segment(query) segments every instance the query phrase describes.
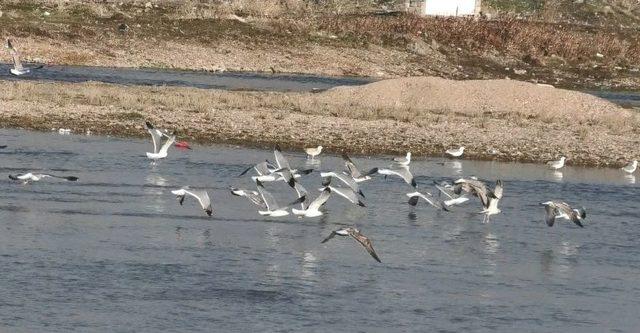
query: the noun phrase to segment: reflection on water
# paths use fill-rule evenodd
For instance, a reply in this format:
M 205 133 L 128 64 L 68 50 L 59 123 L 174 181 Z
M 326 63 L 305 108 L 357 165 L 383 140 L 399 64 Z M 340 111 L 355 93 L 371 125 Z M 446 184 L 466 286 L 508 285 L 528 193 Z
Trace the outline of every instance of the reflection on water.
M 625 178 L 628 184 L 636 184 L 636 179 L 635 175 L 631 174 L 627 174 L 626 173 Z
M 553 171 L 553 177 L 556 181 L 560 181 L 562 180 L 564 176 L 562 172 L 555 170 L 557 171 Z
M 640 214 L 637 208 L 638 187 L 616 169 L 565 168 L 561 184 L 554 180 L 550 171 L 543 166 L 528 164 L 463 161 L 465 173 L 494 183 L 498 177 L 505 182 L 505 195 L 501 203 L 502 213 L 492 217 L 491 224 L 482 224 L 477 197 L 449 212 L 439 212 L 425 205 L 414 209 L 406 203 L 409 186 L 396 178 L 387 181 L 378 176 L 361 184 L 368 207 L 358 207 L 334 195 L 322 209 L 325 214 L 312 220 L 289 215 L 281 218 L 263 218 L 249 201 L 229 195 L 228 186 L 255 187 L 249 178 L 237 177 L 250 163 L 273 158 L 270 151 L 223 146 L 197 147 L 183 155 L 171 150 L 168 158 L 153 168 L 143 153 L 149 149 L 149 140 L 59 135 L 0 130 L 0 141 L 16 149 L 1 152 L 4 174 L 46 158 L 50 169 L 60 169 L 72 163 L 80 182 L 41 182 L 30 187 L 0 180 L 0 220 L 5 226 L 0 234 L 1 298 L 8 301 L 0 307 L 0 331 L 38 332 L 97 331 L 173 331 L 210 332 L 214 317 L 217 330 L 226 332 L 279 331 L 285 326 L 293 331 L 362 331 L 366 332 L 419 331 L 424 327 L 450 332 L 473 331 L 512 332 L 514 326 L 528 332 L 634 331 L 638 326 L 637 311 L 639 262 Z M 539 203 L 555 197 L 589 210 L 585 229 L 561 222 L 548 229 Z M 418 159 L 411 164 L 420 191 L 435 192 L 431 183 L 459 177 L 450 165 L 439 165 L 440 159 Z M 168 191 L 177 184 L 207 187 L 216 209 L 212 217 L 205 217 L 194 201 L 182 208 Z M 320 241 L 332 231 L 347 225 L 356 226 L 370 238 L 384 263 L 376 263 L 355 240 L 342 237 L 322 245 Z M 296 194 L 285 183 L 264 184 L 280 203 L 294 201 Z M 362 170 L 388 165 L 389 158 L 352 157 Z M 340 157 L 323 154 L 319 170 L 342 170 L 345 164 Z M 316 171 L 301 180 L 315 198 L 321 179 Z M 304 154 L 285 152 L 293 165 L 305 165 Z M 562 312 L 562 321 L 548 314 Z M 63 152 L 66 157 L 57 159 L 54 152 Z

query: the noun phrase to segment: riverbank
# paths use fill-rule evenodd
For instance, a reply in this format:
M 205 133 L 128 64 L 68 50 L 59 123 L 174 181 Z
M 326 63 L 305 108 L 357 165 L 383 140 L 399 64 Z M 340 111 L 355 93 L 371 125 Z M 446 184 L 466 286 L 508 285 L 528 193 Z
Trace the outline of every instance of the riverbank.
M 452 79 L 498 79 L 509 78 L 581 90 L 605 89 L 640 90 L 640 43 L 633 23 L 593 17 L 594 24 L 517 19 L 509 16 L 497 19 L 425 18 L 399 13 L 381 13 L 370 8 L 317 8 L 299 1 L 299 7 L 283 6 L 282 2 L 272 1 L 262 7 L 248 5 L 240 1 L 206 3 L 196 2 L 149 1 L 95 2 L 34 0 L 15 2 L 0 2 L 0 34 L 14 39 L 25 60 L 44 64 L 172 68 L 212 71 L 245 71 L 391 78 L 413 76 L 437 76 Z M 11 62 L 8 53 L 1 52 L 0 61 Z
M 143 137 L 148 135 L 141 125 L 148 119 L 158 126 L 173 130 L 180 138 L 205 143 L 226 143 L 270 147 L 277 143 L 286 148 L 297 149 L 308 146 L 322 145 L 330 152 L 344 151 L 355 154 L 402 154 L 411 150 L 416 156 L 442 156 L 445 149 L 466 145 L 465 158 L 531 162 L 543 162 L 564 155 L 568 157 L 568 164 L 590 166 L 619 166 L 640 155 L 640 121 L 637 113 L 590 95 L 527 83 L 507 80 L 472 81 L 451 81 L 439 78 L 420 77 L 380 81 L 360 87 L 340 87 L 321 93 L 237 92 L 188 88 L 138 87 L 91 83 L 80 84 L 14 82 L 0 82 L 1 122 L 3 127 L 21 128 L 48 131 L 54 128 L 70 128 L 75 133 L 82 134 L 88 129 L 96 134 Z

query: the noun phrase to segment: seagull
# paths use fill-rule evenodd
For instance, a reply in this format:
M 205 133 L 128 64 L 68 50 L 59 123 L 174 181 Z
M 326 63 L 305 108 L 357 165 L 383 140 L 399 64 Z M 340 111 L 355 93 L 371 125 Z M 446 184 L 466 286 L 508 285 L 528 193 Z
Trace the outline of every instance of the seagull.
M 411 152 L 407 152 L 406 157 L 399 157 L 393 158 L 394 165 L 395 164 L 397 164 L 403 166 L 407 166 L 410 164 L 411 160 Z
M 378 168 L 373 168 L 363 174 L 361 172 L 356 166 L 354 162 L 345 154 L 342 154 L 342 157 L 345 162 L 346 167 L 348 170 L 351 176 L 357 183 L 372 179 L 370 176 L 378 172 Z
M 169 147 L 175 142 L 176 136 L 170 136 L 165 132 L 155 128 L 149 121 L 145 122 L 145 127 L 152 137 L 154 148 L 153 153 L 146 152 L 146 156 L 150 159 L 152 159 L 154 164 L 158 159 L 166 158 L 168 151 Z M 160 144 L 163 136 L 169 137 L 168 139 L 160 148 Z
M 277 170 L 276 172 L 280 173 L 287 184 L 295 190 L 299 198 L 305 197 L 308 193 L 306 189 L 299 183 L 296 181 L 295 177 L 291 172 L 291 171 L 287 169 Z M 303 201 L 299 204 L 301 204 L 301 207 L 304 211 L 305 207 L 305 202 Z
M 283 207 L 279 206 L 274 197 L 266 190 L 261 182 L 257 179 L 256 183 L 258 191 L 262 198 L 266 206 L 266 210 L 260 210 L 257 212 L 261 215 L 266 215 L 274 217 L 277 217 L 289 215 L 289 213 L 286 209 L 289 207 L 305 201 L 306 200 L 306 196 L 301 197 L 289 204 Z
M 634 160 L 624 167 L 621 169 L 625 172 L 631 174 L 635 172 L 637 168 L 638 162 L 637 160 Z
M 323 148 L 321 145 L 315 148 L 305 148 L 304 150 L 307 155 L 307 158 L 315 159 L 315 157 L 319 155 L 321 152 Z
M 358 184 L 351 176 L 344 173 L 334 172 L 322 172 L 321 171 L 320 176 L 324 178 L 329 177 L 337 178 L 348 186 L 355 192 L 359 194 L 363 197 L 365 197 L 364 193 L 360 189 Z
M 336 236 L 336 235 L 341 236 L 350 236 L 361 244 L 367 251 L 376 261 L 381 263 L 381 261 L 373 248 L 372 244 L 369 238 L 361 234 L 359 230 L 355 228 L 351 227 L 346 227 L 348 228 L 344 228 L 334 231 L 332 231 L 330 235 L 320 243 L 325 243 Z
M 435 201 L 431 199 L 432 195 L 429 193 L 426 195 L 417 191 L 415 192 L 405 194 L 409 197 L 409 199 L 408 204 L 412 206 L 416 206 L 420 198 L 424 200 L 429 204 L 437 209 L 441 209 L 447 211 L 449 211 L 448 210 L 447 206 L 443 203 L 439 201 Z
M 565 163 L 566 157 L 564 156 L 562 156 L 559 160 L 555 161 L 550 161 L 546 163 L 550 169 L 558 170 L 559 169 L 563 168 Z
M 300 173 L 307 174 L 313 171 L 313 169 L 302 170 L 292 169 L 289 163 L 288 159 L 285 158 L 278 144 L 277 144 L 274 150 L 274 155 L 276 162 L 276 166 L 278 170 L 281 169 L 289 169 L 294 175 Z
M 234 195 L 236 196 L 245 197 L 250 201 L 258 206 L 266 208 L 266 205 L 263 200 L 259 193 L 257 191 L 253 191 L 240 189 L 234 187 L 230 187 L 230 192 Z
M 465 147 L 463 146 L 462 146 L 457 149 L 452 149 L 446 150 L 446 153 L 454 157 L 459 157 L 463 155 Z
M 361 207 L 366 207 L 365 203 L 362 201 L 360 196 L 350 188 L 335 187 L 330 185 L 331 183 L 331 177 L 327 177 L 323 179 L 322 188 L 318 190 L 322 191 L 326 188 L 330 188 L 332 192 L 346 199 L 352 203 Z
M 496 215 L 502 211 L 498 208 L 498 201 L 502 198 L 503 190 L 503 185 L 501 180 L 498 180 L 495 187 L 493 191 L 488 193 L 488 203 L 480 213 L 485 215 L 485 219 L 484 217 L 483 223 L 489 223 L 491 215 Z
M 300 210 L 292 208 L 292 214 L 296 215 L 308 217 L 316 217 L 324 214 L 319 210 L 322 205 L 324 205 L 329 198 L 331 193 L 331 189 L 327 186 L 321 193 L 314 201 L 309 204 L 308 208 Z
M 182 205 L 186 195 L 190 195 L 197 199 L 201 206 L 208 216 L 211 216 L 213 211 L 211 206 L 210 199 L 206 190 L 201 190 L 191 189 L 188 185 L 180 189 L 171 191 L 171 193 L 177 196 L 180 205 Z
M 22 180 L 25 185 L 31 181 L 39 181 L 45 178 L 53 178 L 64 179 L 68 181 L 76 181 L 80 178 L 73 176 L 60 176 L 49 174 L 39 174 L 27 173 L 23 174 L 13 175 L 9 175 L 10 180 Z
M 378 173 L 386 176 L 391 175 L 395 175 L 401 177 L 405 182 L 413 187 L 417 187 L 417 184 L 414 178 L 409 169 L 409 167 L 405 166 L 401 167 L 399 167 L 387 169 L 386 168 L 380 169 L 377 171 Z
M 28 68 L 24 68 L 20 59 L 20 55 L 18 51 L 14 48 L 11 40 L 7 38 L 7 44 L 6 46 L 9 50 L 14 62 L 14 67 L 10 69 L 11 74 L 18 76 L 23 75 L 29 73 L 33 69 L 39 69 L 43 67 L 43 65 L 38 66 L 30 69 Z
M 566 203 L 558 201 L 547 201 L 540 204 L 545 206 L 546 213 L 545 220 L 549 227 L 553 226 L 556 218 L 562 218 L 570 220 L 580 227 L 584 227 L 580 220 L 586 219 L 586 210 L 582 207 L 578 209 L 574 209 Z
M 451 192 L 444 187 L 441 186 L 437 184 L 434 186 L 441 192 L 439 193 L 443 194 L 450 199 L 442 201 L 443 204 L 448 207 L 450 206 L 457 205 L 461 204 L 468 201 L 470 199 L 464 195 L 460 196 L 456 196 L 451 190 Z

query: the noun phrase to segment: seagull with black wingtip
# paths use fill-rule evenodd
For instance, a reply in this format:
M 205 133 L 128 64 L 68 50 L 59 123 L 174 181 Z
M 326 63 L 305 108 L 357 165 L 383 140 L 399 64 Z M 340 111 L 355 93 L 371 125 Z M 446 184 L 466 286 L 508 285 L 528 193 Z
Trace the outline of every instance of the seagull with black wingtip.
M 177 196 L 180 205 L 183 205 L 184 200 L 187 195 L 191 196 L 198 200 L 202 208 L 208 216 L 211 216 L 213 211 L 211 206 L 211 202 L 208 194 L 206 190 L 198 189 L 193 189 L 188 186 L 185 186 L 180 189 L 171 191 L 171 193 Z
M 549 227 L 553 226 L 556 218 L 562 218 L 570 220 L 580 227 L 584 227 L 581 221 L 586 218 L 586 210 L 582 207 L 578 209 L 574 209 L 568 204 L 564 202 L 558 201 L 549 201 L 541 203 L 541 205 L 545 206 L 545 213 L 546 211 L 545 219 L 546 223 Z
M 362 234 L 358 229 L 351 227 L 342 228 L 331 232 L 331 234 L 320 243 L 325 243 L 336 236 L 336 235 L 345 237 L 350 236 L 364 247 L 367 251 L 376 261 L 382 263 L 378 256 L 373 247 L 370 239 Z

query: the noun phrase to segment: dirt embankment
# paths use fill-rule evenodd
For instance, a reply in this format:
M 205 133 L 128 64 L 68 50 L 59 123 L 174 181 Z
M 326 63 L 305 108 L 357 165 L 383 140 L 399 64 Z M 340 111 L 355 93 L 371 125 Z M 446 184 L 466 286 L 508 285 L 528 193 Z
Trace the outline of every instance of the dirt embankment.
M 441 156 L 446 149 L 465 145 L 466 158 L 540 162 L 566 155 L 570 165 L 617 166 L 640 156 L 640 120 L 637 113 L 619 107 L 593 96 L 534 84 L 507 80 L 473 81 L 453 81 L 437 78 L 417 77 L 382 81 L 359 87 L 340 87 L 319 94 L 297 93 L 234 92 L 183 88 L 149 87 L 126 87 L 102 84 L 73 84 L 10 82 L 0 83 L 0 120 L 5 127 L 18 127 L 43 130 L 64 127 L 82 134 L 87 128 L 98 134 L 146 136 L 142 126 L 144 119 L 152 120 L 159 126 L 175 130 L 180 137 L 201 142 L 219 142 L 263 146 L 270 146 L 275 143 L 294 148 L 321 144 L 332 152 L 344 151 L 361 154 L 412 152 L 417 155 Z

